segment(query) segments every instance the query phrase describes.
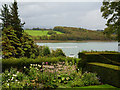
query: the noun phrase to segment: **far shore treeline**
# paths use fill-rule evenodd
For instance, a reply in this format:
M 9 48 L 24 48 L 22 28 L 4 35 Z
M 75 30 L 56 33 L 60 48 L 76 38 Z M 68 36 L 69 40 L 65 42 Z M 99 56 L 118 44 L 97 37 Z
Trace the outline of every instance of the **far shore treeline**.
M 106 34 L 105 34 L 104 30 L 96 30 L 98 31 L 94 30 L 88 30 L 83 28 L 69 27 L 57 26 L 52 29 L 38 28 L 28 29 L 28 28 L 24 31 L 26 32 L 30 35 L 31 35 L 34 40 L 59 40 L 63 41 L 72 40 L 78 41 L 87 40 L 116 40 L 116 35 L 115 33 L 109 36 Z M 42 34 L 45 33 L 47 34 Z

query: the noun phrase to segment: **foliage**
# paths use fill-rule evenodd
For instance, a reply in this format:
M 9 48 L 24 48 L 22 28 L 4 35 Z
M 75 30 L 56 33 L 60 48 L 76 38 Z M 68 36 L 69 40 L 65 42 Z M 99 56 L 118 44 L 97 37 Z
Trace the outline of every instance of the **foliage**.
M 120 65 L 120 59 L 119 61 L 120 53 L 112 51 L 105 51 L 101 52 L 103 51 L 97 52 L 98 51 L 94 51 L 90 52 L 82 52 L 78 53 L 79 58 L 83 59 L 79 62 L 80 67 L 82 64 L 84 66 L 85 63 L 90 62 L 97 62 L 109 64 L 116 65 Z
M 100 84 L 99 79 L 98 77 L 97 79 L 97 74 L 96 73 L 92 73 L 88 72 L 90 73 L 85 72 L 82 76 L 81 79 L 87 87 L 87 85 L 89 85 Z
M 101 8 L 102 16 L 103 17 L 106 19 L 107 19 L 107 24 L 105 25 L 109 26 L 105 29 L 105 33 L 109 35 L 112 33 L 117 33 L 118 35 L 118 37 L 120 34 L 120 1 L 118 0 L 119 1 L 115 0 L 117 1 L 111 0 L 104 0 L 103 5 Z M 120 37 L 119 37 L 118 38 L 119 42 L 120 41 Z
M 17 57 L 16 58 L 22 57 L 26 56 L 24 57 L 29 57 L 34 58 L 38 56 L 39 55 L 38 51 L 39 52 L 38 46 L 34 44 L 34 42 L 30 36 L 28 34 L 24 33 L 23 32 L 23 36 L 20 38 L 19 39 L 15 33 L 15 29 L 14 31 L 13 29 L 10 25 L 10 27 L 6 28 L 5 27 L 2 33 L 2 50 L 3 58 Z
M 11 6 L 10 7 L 10 11 L 7 4 L 5 4 L 2 6 L 3 8 L 1 11 L 1 16 L 0 14 L 1 18 L 0 18 L 2 21 L 2 29 L 9 27 L 7 26 L 12 26 L 15 31 L 16 29 L 16 32 L 15 32 L 18 38 L 20 38 L 22 35 L 23 29 L 22 28 L 24 24 L 23 22 L 22 24 L 18 14 L 18 9 L 17 2 L 14 0 L 14 4 L 13 2 Z
M 103 32 L 96 31 L 90 30 L 85 29 L 81 28 L 65 27 L 59 27 L 61 26 L 57 27 L 54 27 L 53 31 L 56 32 L 61 32 L 62 34 L 59 33 L 50 35 L 44 34 L 45 35 L 38 33 L 41 31 L 36 31 L 32 32 L 34 31 L 28 30 L 31 32 L 27 32 L 31 35 L 32 35 L 33 39 L 38 40 L 63 40 L 61 41 L 70 40 L 74 40 L 78 41 L 85 40 L 115 40 L 116 39 L 115 35 L 116 36 L 115 34 L 110 36 L 109 39 L 105 34 L 104 36 Z M 33 35 L 34 32 L 36 32 L 37 33 Z M 48 31 L 44 31 L 43 33 L 47 32 Z M 25 31 L 27 31 L 26 29 Z M 40 36 L 41 35 L 43 36 Z
M 50 54 L 50 50 L 49 47 L 45 46 L 43 49 L 43 55 L 46 56 Z
M 56 32 L 55 32 L 51 30 L 50 32 L 49 30 L 47 34 L 52 35 L 52 34 L 56 34 Z
M 50 50 L 48 46 L 39 46 L 39 55 L 43 57 L 45 56 L 49 56 L 50 54 Z
M 18 1 L 14 0 L 14 3 L 10 6 L 11 12 L 10 11 L 11 15 L 11 18 L 10 16 L 11 22 L 11 26 L 12 26 L 15 31 L 16 29 L 16 32 L 15 32 L 18 38 L 22 37 L 23 28 L 22 28 L 25 23 L 21 23 L 21 21 L 19 17 L 18 11 L 18 7 L 17 2 Z
M 19 70 L 18 72 L 17 69 L 13 68 L 10 69 L 10 71 L 6 70 L 5 71 L 2 75 L 3 77 L 3 83 L 2 81 L 3 86 L 1 87 L 6 88 L 17 88 L 15 87 L 24 88 L 56 88 L 62 85 L 65 86 L 63 85 L 68 85 L 69 87 L 73 87 L 76 85 L 72 85 L 77 81 L 79 85 L 80 86 L 84 86 L 86 82 L 84 81 L 88 80 L 88 82 L 92 81 L 92 84 L 88 83 L 88 85 L 93 85 L 98 84 L 95 82 L 99 82 L 99 80 L 94 78 L 98 78 L 96 76 L 91 73 L 87 73 L 82 75 L 81 71 L 80 71 L 77 73 L 75 65 L 70 65 L 66 62 L 67 63 L 61 62 L 57 62 L 59 63 L 48 65 L 47 63 L 37 64 L 30 64 L 30 67 L 28 67 L 24 66 L 23 71 Z M 74 81 L 73 82 L 73 83 L 70 82 Z M 22 72 L 19 72 L 20 71 Z
M 41 64 L 42 62 L 46 63 L 44 62 L 48 62 L 48 64 L 53 63 L 54 64 L 58 62 L 66 62 L 71 63 L 72 61 L 72 64 L 76 64 L 74 63 L 78 64 L 76 63 L 81 59 L 72 58 L 58 57 L 39 57 L 34 59 L 30 58 L 23 57 L 21 58 L 14 58 L 2 59 L 2 70 L 5 71 L 3 70 L 7 69 L 11 67 L 15 67 L 20 69 L 21 67 L 21 69 L 25 66 L 29 66 L 31 64 Z
M 15 87 L 20 88 L 22 88 L 26 86 L 25 84 L 28 82 L 29 82 L 28 79 L 28 77 L 24 74 L 21 72 L 20 72 L 13 68 L 11 68 L 10 71 L 6 70 L 5 71 L 2 75 L 2 88 L 17 88 Z
M 11 16 L 9 11 L 8 6 L 9 5 L 6 4 L 2 5 L 3 10 L 2 8 L 1 10 L 1 15 L 0 13 L 1 18 L 0 19 L 2 20 L 3 24 L 2 25 L 2 29 L 4 29 L 4 27 L 7 27 L 12 24 L 11 23 L 10 21 L 12 20 L 10 20 Z
M 89 63 L 83 68 L 83 72 L 89 71 L 90 72 L 97 73 L 101 80 L 100 81 L 104 83 L 106 83 L 112 85 L 116 87 L 120 87 L 120 82 L 119 84 L 120 76 L 119 78 L 120 73 L 119 66 L 112 65 L 108 64 L 100 63 Z
M 52 50 L 51 55 L 52 56 L 56 57 L 61 56 L 66 56 L 64 52 L 63 53 L 62 49 L 55 49 L 57 50 Z

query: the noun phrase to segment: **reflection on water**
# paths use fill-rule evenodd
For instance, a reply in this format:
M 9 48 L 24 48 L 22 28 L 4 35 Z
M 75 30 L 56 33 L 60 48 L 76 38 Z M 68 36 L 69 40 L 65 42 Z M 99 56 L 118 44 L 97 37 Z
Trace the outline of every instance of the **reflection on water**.
M 49 46 L 49 48 L 54 50 L 58 48 L 60 48 L 64 51 L 67 56 L 71 55 L 69 54 L 74 54 L 76 58 L 77 57 L 78 57 L 77 53 L 78 55 L 78 52 L 86 50 L 87 51 L 92 51 L 90 50 L 99 51 L 118 51 L 118 42 L 89 42 L 85 43 L 81 42 L 82 43 L 37 43 L 37 45 L 44 46 L 42 45 Z

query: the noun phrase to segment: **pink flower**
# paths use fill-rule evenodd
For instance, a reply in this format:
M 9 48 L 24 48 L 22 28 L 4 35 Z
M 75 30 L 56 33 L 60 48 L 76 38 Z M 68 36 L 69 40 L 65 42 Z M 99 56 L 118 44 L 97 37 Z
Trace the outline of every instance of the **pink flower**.
M 45 63 L 48 64 L 48 62 Z

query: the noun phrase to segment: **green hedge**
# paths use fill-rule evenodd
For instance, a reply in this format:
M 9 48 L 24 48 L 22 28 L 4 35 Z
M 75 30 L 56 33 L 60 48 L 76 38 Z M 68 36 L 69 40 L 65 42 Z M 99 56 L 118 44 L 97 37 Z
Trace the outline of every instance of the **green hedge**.
M 120 65 L 120 53 L 116 52 L 79 52 L 78 55 L 78 57 L 82 59 L 84 63 L 85 62 L 99 62 L 109 64 L 116 65 Z
M 100 76 L 101 83 L 102 81 L 105 85 L 106 83 L 117 87 L 120 87 L 120 66 L 110 65 L 110 64 L 96 63 L 89 63 L 83 68 L 83 72 L 89 71 L 90 72 L 97 73 L 98 75 L 99 76 Z
M 29 66 L 31 64 L 42 64 L 42 62 L 48 62 L 48 64 L 60 62 L 64 62 L 62 61 L 66 62 L 67 60 L 68 63 L 71 62 L 74 64 L 79 62 L 80 59 L 75 58 L 71 58 L 67 57 L 69 58 L 61 57 L 45 57 L 33 59 L 32 58 L 28 58 L 22 57 L 24 58 L 16 58 L 2 59 L 2 71 L 6 70 L 4 69 L 9 69 L 11 67 L 19 68 L 23 68 L 25 66 Z

